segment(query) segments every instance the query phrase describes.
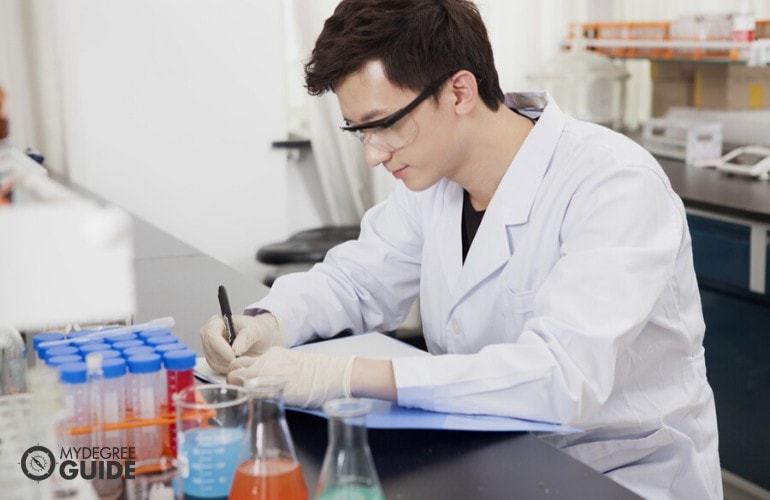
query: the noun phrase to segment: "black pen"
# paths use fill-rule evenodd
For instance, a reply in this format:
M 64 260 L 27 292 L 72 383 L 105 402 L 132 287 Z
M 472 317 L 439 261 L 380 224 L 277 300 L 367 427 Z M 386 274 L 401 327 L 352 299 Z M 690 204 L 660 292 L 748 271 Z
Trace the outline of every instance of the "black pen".
M 235 331 L 232 319 L 232 314 L 228 298 L 227 292 L 224 286 L 220 285 L 218 288 L 218 297 L 220 308 L 225 324 L 227 335 L 228 344 L 232 345 L 235 337 Z

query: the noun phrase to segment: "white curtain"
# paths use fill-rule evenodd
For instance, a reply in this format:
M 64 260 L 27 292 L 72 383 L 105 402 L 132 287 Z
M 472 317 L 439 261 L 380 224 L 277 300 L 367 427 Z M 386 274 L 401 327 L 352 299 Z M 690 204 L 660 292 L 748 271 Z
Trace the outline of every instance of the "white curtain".
M 343 123 L 335 95 L 328 93 L 320 97 L 311 97 L 300 91 L 290 94 L 303 104 L 290 107 L 290 112 L 304 114 L 306 122 L 301 119 L 293 120 L 305 126 L 311 140 L 313 155 L 323 197 L 333 225 L 357 224 L 365 211 L 375 203 L 375 191 L 374 170 L 364 163 L 361 145 L 340 132 L 338 127 Z M 289 34 L 295 38 L 288 43 L 295 48 L 297 53 L 288 57 L 287 81 L 289 86 L 301 87 L 304 80 L 303 65 L 308 59 L 325 19 L 332 14 L 337 0 L 292 0 L 288 13 L 291 24 Z
M 7 94 L 11 141 L 21 150 L 31 148 L 40 152 L 46 157 L 46 165 L 53 171 L 66 174 L 65 101 L 63 88 L 60 27 L 58 23 L 58 9 L 56 0 L 1 0 L 0 5 L 0 86 L 4 87 Z

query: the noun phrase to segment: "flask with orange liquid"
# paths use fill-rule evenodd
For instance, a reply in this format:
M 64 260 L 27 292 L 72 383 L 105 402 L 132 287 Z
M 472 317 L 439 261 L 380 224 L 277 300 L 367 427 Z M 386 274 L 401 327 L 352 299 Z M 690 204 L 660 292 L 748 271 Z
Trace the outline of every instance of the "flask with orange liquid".
M 230 500 L 252 499 L 269 500 L 307 500 L 308 493 L 296 455 L 284 413 L 283 391 L 286 381 L 280 377 L 258 377 L 246 382 L 245 389 L 251 396 L 252 412 L 251 431 L 248 437 L 251 445 L 251 457 L 238 466 L 230 493 Z

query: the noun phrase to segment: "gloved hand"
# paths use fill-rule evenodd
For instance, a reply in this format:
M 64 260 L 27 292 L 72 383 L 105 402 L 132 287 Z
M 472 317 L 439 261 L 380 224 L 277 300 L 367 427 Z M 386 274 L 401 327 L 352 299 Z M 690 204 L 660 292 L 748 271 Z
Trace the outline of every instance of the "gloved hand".
M 228 383 L 242 385 L 248 380 L 257 376 L 276 375 L 287 378 L 287 384 L 284 389 L 284 398 L 287 405 L 311 408 L 319 407 L 328 400 L 344 397 L 351 397 L 350 382 L 352 368 L 355 356 L 343 357 L 335 357 L 286 349 L 282 347 L 273 347 L 264 354 L 256 358 L 239 358 L 230 363 L 230 371 L 227 377 Z
M 201 341 L 206 359 L 210 367 L 218 373 L 227 374 L 230 363 L 238 356 L 257 356 L 267 351 L 270 347 L 283 345 L 284 337 L 284 331 L 281 323 L 273 314 L 266 313 L 255 316 L 233 315 L 233 325 L 235 329 L 235 339 L 231 347 L 228 343 L 224 321 L 221 315 L 213 315 L 200 331 Z

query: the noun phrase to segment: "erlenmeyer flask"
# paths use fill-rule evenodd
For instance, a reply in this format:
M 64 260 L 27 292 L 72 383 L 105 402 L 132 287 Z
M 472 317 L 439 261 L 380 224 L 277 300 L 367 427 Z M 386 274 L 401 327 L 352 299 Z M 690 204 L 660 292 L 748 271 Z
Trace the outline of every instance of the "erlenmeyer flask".
M 349 398 L 329 401 L 322 408 L 329 417 L 329 440 L 316 491 L 316 499 L 321 500 L 385 500 L 369 447 L 365 422 L 366 416 L 371 409 L 371 403 L 364 400 Z
M 252 411 L 251 431 L 249 436 L 251 448 L 251 457 L 238 466 L 233 482 L 230 494 L 232 500 L 248 499 L 271 500 L 307 500 L 307 491 L 284 414 L 283 389 L 287 380 L 280 377 L 258 377 L 248 381 L 244 387 L 251 397 Z

